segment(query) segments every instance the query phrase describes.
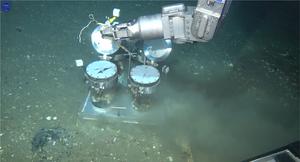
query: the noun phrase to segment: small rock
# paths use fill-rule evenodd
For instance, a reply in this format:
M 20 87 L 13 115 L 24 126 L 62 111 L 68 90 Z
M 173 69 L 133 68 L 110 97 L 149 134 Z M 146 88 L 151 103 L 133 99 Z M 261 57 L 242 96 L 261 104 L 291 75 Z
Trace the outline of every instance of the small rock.
M 53 141 L 52 145 L 54 146 L 56 143 L 56 141 Z
M 46 120 L 50 121 L 52 118 L 51 116 L 48 116 L 47 115 Z
M 198 72 L 194 72 L 193 75 L 199 75 L 199 73 Z
M 115 143 L 117 139 L 115 136 L 113 139 L 113 143 Z
M 18 25 L 15 29 L 17 30 L 15 31 L 21 32 L 24 30 L 20 27 Z
M 55 116 L 51 119 L 55 120 L 59 119 Z
M 167 159 L 171 162 L 173 162 L 173 158 L 170 156 L 168 156 Z
M 81 59 L 77 59 L 79 60 L 75 60 L 75 63 L 77 67 L 82 67 L 83 65 L 83 60 Z
M 49 157 L 45 158 L 48 160 L 53 160 L 53 156 L 51 156 Z

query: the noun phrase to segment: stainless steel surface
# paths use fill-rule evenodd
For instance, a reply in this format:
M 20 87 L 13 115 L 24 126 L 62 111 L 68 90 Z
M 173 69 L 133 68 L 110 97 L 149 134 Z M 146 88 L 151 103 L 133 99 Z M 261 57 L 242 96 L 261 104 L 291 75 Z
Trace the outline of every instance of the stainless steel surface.
M 177 4 L 176 4 L 165 6 L 162 9 L 162 20 L 164 32 L 164 39 L 180 40 L 184 40 L 184 43 L 187 39 L 186 28 L 185 26 L 186 22 L 186 7 L 181 3 Z
M 116 40 L 114 40 L 106 38 L 102 38 L 102 36 L 101 32 L 104 28 L 104 26 L 100 25 L 94 29 L 94 30 L 91 35 L 91 41 L 94 48 L 99 54 L 106 55 L 111 55 L 113 54 L 120 48 Z
M 202 8 L 196 8 L 193 21 L 192 24 L 192 33 L 195 38 L 201 39 L 204 41 L 206 41 L 211 40 L 215 32 L 216 28 L 218 24 L 219 19 L 221 15 L 221 13 L 212 11 L 212 10 L 207 9 L 200 7 Z
M 163 29 L 161 17 L 161 14 L 156 14 L 154 15 L 142 16 L 135 20 L 128 23 L 124 23 L 113 26 L 115 27 L 109 28 L 104 30 L 105 35 L 113 35 L 114 39 L 118 40 L 119 39 L 132 39 L 145 40 L 163 38 Z
M 166 59 L 170 54 L 172 50 L 172 44 L 171 40 L 167 39 L 168 40 L 160 39 L 155 39 L 157 40 L 152 40 L 144 41 L 144 55 L 150 60 L 156 62 L 162 61 Z
M 132 33 L 132 37 L 137 38 L 139 38 L 145 40 L 154 39 L 163 38 L 163 29 L 161 17 L 161 14 L 156 14 L 154 15 L 142 16 L 138 18 L 137 22 L 131 26 L 128 27 L 128 30 Z
M 198 0 L 197 6 L 195 10 L 194 11 L 192 24 L 191 29 L 192 36 L 202 42 L 206 42 L 212 39 L 215 33 L 216 29 L 219 24 L 219 21 L 223 13 L 223 9 L 226 3 L 226 0 L 218 1 Z M 226 8 L 228 10 L 230 3 L 228 4 Z
M 179 12 L 184 13 L 185 11 L 185 5 L 182 3 L 177 3 L 179 4 L 175 4 L 164 6 L 162 9 L 162 13 L 166 15 L 168 14 L 173 15 L 173 13 L 181 13 Z
M 277 160 L 276 159 L 281 156 L 282 158 L 283 154 L 285 158 L 286 156 L 285 160 L 292 162 L 292 161 L 295 162 L 299 162 L 300 160 L 300 159 L 296 157 L 293 153 L 288 150 L 282 150 L 284 151 L 277 152 L 270 155 L 268 155 L 264 157 L 251 161 L 249 162 L 277 162 Z M 289 157 L 289 160 L 286 158 Z

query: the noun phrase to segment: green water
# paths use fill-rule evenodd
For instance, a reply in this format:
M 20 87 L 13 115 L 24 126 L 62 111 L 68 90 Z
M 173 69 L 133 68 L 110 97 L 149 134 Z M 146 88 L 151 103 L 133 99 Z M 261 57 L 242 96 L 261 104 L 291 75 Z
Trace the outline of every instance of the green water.
M 80 29 L 89 21 L 88 14 L 93 12 L 96 19 L 103 21 L 106 16 L 110 16 L 113 8 L 121 8 L 121 21 L 127 21 L 142 15 L 158 13 L 163 5 L 176 3 L 178 1 L 148 2 L 131 1 L 47 2 L 15 2 L 11 3 L 11 12 L 1 14 L 1 132 L 0 156 L 2 162 L 55 161 L 56 151 L 60 153 L 59 161 L 98 162 L 120 161 L 125 162 L 165 162 L 172 161 L 185 162 L 192 158 L 196 162 L 238 162 L 287 144 L 299 139 L 299 19 L 298 2 L 234 2 L 222 26 L 212 41 L 205 43 L 174 45 L 172 53 L 165 62 L 170 68 L 170 73 L 164 78 L 156 95 L 159 99 L 156 109 L 167 113 L 163 120 L 157 116 L 151 116 L 155 124 L 136 125 L 105 121 L 89 121 L 81 120 L 78 115 L 88 91 L 83 81 L 83 71 L 75 66 L 74 60 L 82 59 L 87 63 L 96 59 L 95 52 L 90 43 L 89 36 L 92 29 L 86 31 L 83 36 L 84 44 L 79 44 L 77 38 Z M 64 150 L 54 149 L 53 156 L 42 160 L 32 152 L 32 139 L 39 128 L 63 127 L 71 134 L 71 154 L 62 154 Z M 46 121 L 47 116 L 56 116 L 57 120 Z M 196 1 L 184 2 L 189 5 L 195 5 Z

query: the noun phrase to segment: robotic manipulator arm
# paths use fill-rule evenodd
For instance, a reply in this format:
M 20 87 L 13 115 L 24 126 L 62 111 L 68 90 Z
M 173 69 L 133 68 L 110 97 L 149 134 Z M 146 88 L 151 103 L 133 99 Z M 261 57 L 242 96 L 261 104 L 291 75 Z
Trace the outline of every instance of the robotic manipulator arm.
M 198 0 L 197 7 L 189 6 L 186 7 L 183 3 L 170 5 L 162 7 L 162 13 L 140 17 L 136 20 L 131 21 L 131 22 L 114 25 L 102 31 L 102 35 L 105 37 L 112 37 L 116 40 L 130 39 L 137 40 L 164 39 L 171 39 L 175 43 L 198 42 L 206 42 L 212 39 L 217 27 L 221 24 L 221 22 L 224 18 L 228 10 L 232 0 Z

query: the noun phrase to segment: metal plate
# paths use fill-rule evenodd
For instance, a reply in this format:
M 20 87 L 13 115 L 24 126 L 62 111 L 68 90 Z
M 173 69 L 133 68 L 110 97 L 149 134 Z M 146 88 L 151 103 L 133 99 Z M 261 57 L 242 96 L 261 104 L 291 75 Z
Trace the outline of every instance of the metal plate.
M 160 78 L 160 74 L 158 70 L 154 67 L 147 65 L 140 65 L 133 67 L 130 72 L 130 76 L 133 82 L 143 85 L 146 85 L 153 84 L 158 82 Z
M 91 35 L 91 38 L 92 44 L 94 48 L 99 54 L 106 55 L 111 55 L 115 53 L 120 47 L 119 47 L 117 42 L 113 40 L 107 39 L 102 38 L 102 35 L 100 31 L 104 28 L 103 27 L 102 25 L 98 25 L 94 30 Z
M 117 73 L 117 66 L 113 63 L 108 61 L 102 60 L 100 61 L 95 61 L 89 64 L 86 69 L 86 72 L 88 76 L 94 79 L 107 79 L 112 77 L 116 75 Z
M 147 58 L 152 61 L 157 62 L 165 60 L 169 55 L 172 49 L 172 45 L 171 40 L 167 39 L 166 40 L 162 39 L 158 39 L 156 40 L 149 40 L 144 42 L 144 53 Z

